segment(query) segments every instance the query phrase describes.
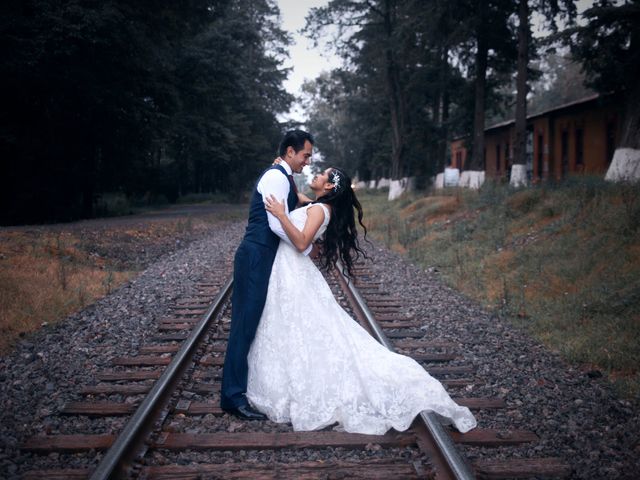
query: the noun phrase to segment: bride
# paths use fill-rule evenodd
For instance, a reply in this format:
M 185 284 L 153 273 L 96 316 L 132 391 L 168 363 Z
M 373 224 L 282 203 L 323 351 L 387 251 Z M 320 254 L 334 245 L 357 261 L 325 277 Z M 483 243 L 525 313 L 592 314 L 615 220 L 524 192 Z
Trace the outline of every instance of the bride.
M 339 429 L 355 433 L 382 434 L 391 428 L 405 431 L 419 412 L 426 410 L 433 411 L 446 423 L 453 424 L 461 433 L 476 427 L 476 420 L 467 407 L 458 406 L 450 397 L 441 384 L 411 358 L 391 352 L 381 345 L 348 315 L 335 300 L 329 286 L 311 259 L 300 253 L 323 234 L 321 264 L 330 268 L 339 256 L 350 274 L 354 260 L 363 253 L 358 244 L 354 208 L 362 226 L 362 209 L 351 187 L 351 180 L 341 169 L 330 168 L 314 177 L 310 185 L 317 201 L 287 214 L 284 205 L 272 197 L 265 201 L 266 209 L 280 221 L 293 246 L 280 241 L 270 277 L 266 303 L 248 357 L 249 366 L 247 396 L 252 405 L 276 422 L 291 422 L 295 431 L 316 430 L 337 423 Z

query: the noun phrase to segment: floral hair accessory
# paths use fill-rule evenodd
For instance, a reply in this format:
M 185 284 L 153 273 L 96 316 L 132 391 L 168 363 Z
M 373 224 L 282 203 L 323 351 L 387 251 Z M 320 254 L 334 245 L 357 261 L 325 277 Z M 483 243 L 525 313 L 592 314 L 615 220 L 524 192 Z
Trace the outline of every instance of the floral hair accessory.
M 334 170 L 332 173 L 333 173 L 333 181 L 334 185 L 333 189 L 337 192 L 340 186 L 340 182 L 341 178 L 338 172 Z

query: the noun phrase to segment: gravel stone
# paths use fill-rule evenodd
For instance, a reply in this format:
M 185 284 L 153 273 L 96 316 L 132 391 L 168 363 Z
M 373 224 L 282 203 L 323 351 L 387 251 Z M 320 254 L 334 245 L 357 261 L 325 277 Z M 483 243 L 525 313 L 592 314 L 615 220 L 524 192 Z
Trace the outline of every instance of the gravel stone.
M 521 330 L 442 283 L 436 269 L 421 269 L 397 254 L 375 244 L 369 249 L 373 261 L 367 263 L 377 281 L 382 281 L 385 294 L 402 299 L 404 315 L 423 321 L 420 331 L 425 339 L 447 340 L 458 345 L 461 358 L 450 364 L 476 366 L 474 384 L 449 390 L 452 396 L 504 397 L 507 408 L 475 412 L 481 428 L 507 429 L 520 428 L 534 431 L 541 439 L 533 444 L 491 449 L 460 447 L 468 459 L 560 456 L 573 467 L 572 479 L 631 479 L 640 469 L 640 409 L 634 403 L 617 398 L 601 373 L 585 372 L 569 364 Z M 37 455 L 20 451 L 18 446 L 33 434 L 84 433 L 106 433 L 122 429 L 126 418 L 61 417 L 56 414 L 67 402 L 81 400 L 80 386 L 95 384 L 97 371 L 114 368 L 109 363 L 114 356 L 135 355 L 156 333 L 156 321 L 166 315 L 176 299 L 187 297 L 197 281 L 207 278 L 222 262 L 229 268 L 246 222 L 228 222 L 211 229 L 209 234 L 192 242 L 182 239 L 177 250 L 163 255 L 144 247 L 138 254 L 147 268 L 140 275 L 82 311 L 21 340 L 11 354 L 0 358 L 0 477 L 12 479 L 33 468 L 77 468 L 94 466 L 102 455 L 61 454 Z M 339 448 L 305 449 L 290 451 L 152 452 L 144 462 L 151 464 L 248 461 L 260 463 L 375 458 L 388 454 L 428 464 L 428 459 L 415 448 L 382 449 L 373 443 L 367 449 L 354 451 Z M 229 415 L 175 416 L 165 423 L 164 430 L 179 432 L 291 432 L 290 425 L 261 422 L 239 422 Z M 181 397 L 196 401 L 214 401 L 212 396 L 196 394 L 189 385 Z M 220 371 L 212 367 L 207 378 L 198 380 L 209 383 Z M 122 401 L 127 397 L 115 395 L 107 399 Z
M 46 325 L 38 332 L 19 342 L 10 354 L 0 358 L 2 381 L 0 388 L 0 478 L 18 478 L 25 471 L 35 468 L 79 468 L 95 461 L 79 454 L 61 454 L 37 455 L 19 450 L 19 445 L 26 439 L 35 434 L 110 433 L 121 429 L 127 419 L 117 417 L 90 419 L 84 416 L 61 417 L 56 414 L 67 402 L 83 400 L 78 387 L 97 383 L 95 375 L 99 370 L 112 369 L 111 358 L 118 356 L 136 355 L 140 347 L 156 334 L 156 321 L 168 314 L 176 299 L 188 296 L 198 281 L 211 277 L 213 271 L 224 267 L 230 272 L 232 259 L 244 229 L 245 222 L 225 222 L 213 226 L 208 234 L 194 241 L 182 241 L 183 248 L 170 252 L 154 251 L 151 257 L 148 248 L 139 259 L 131 258 L 131 253 L 123 254 L 123 261 L 148 265 L 138 276 L 83 310 L 53 325 Z
M 475 382 L 471 389 L 448 388 L 452 396 L 503 397 L 508 405 L 506 410 L 475 411 L 480 428 L 521 428 L 531 430 L 540 437 L 540 441 L 532 444 L 494 449 L 462 447 L 463 452 L 471 461 L 483 458 L 555 456 L 561 457 L 573 467 L 572 479 L 635 479 L 640 468 L 640 405 L 618 398 L 600 372 L 584 372 L 562 360 L 559 354 L 548 349 L 526 333 L 443 283 L 435 269 L 421 269 L 396 253 L 375 244 L 370 250 L 372 261 L 367 263 L 376 279 L 383 282 L 385 293 L 400 298 L 416 318 L 424 321 L 425 339 L 446 339 L 459 344 L 465 363 L 476 366 Z

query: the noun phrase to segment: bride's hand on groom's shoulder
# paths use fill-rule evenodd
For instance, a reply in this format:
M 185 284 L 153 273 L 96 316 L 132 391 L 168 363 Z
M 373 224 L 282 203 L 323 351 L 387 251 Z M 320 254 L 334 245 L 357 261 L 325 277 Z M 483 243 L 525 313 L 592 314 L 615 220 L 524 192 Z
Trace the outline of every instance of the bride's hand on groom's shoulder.
M 282 159 L 279 157 L 278 157 L 273 160 L 272 165 L 278 165 L 282 163 Z
M 280 202 L 277 199 L 274 195 L 270 195 L 270 196 L 264 199 L 265 209 L 277 218 L 279 219 L 284 216 L 286 216 L 286 213 L 284 201 Z

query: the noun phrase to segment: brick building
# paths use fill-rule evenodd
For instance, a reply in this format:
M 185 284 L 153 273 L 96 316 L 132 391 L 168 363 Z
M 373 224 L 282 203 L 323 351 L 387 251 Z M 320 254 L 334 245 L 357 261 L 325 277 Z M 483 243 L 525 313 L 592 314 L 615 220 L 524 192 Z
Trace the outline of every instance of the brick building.
M 571 174 L 579 173 L 604 175 L 612 159 L 620 135 L 620 107 L 613 96 L 594 95 L 532 115 L 527 117 L 527 170 L 529 178 L 534 182 L 543 179 L 561 179 Z M 487 177 L 498 178 L 507 177 L 512 164 L 513 144 L 515 137 L 515 121 L 511 120 L 486 128 L 485 133 L 485 143 L 484 168 Z M 451 144 L 451 166 L 464 171 L 467 164 L 468 156 L 465 138 L 455 138 Z

